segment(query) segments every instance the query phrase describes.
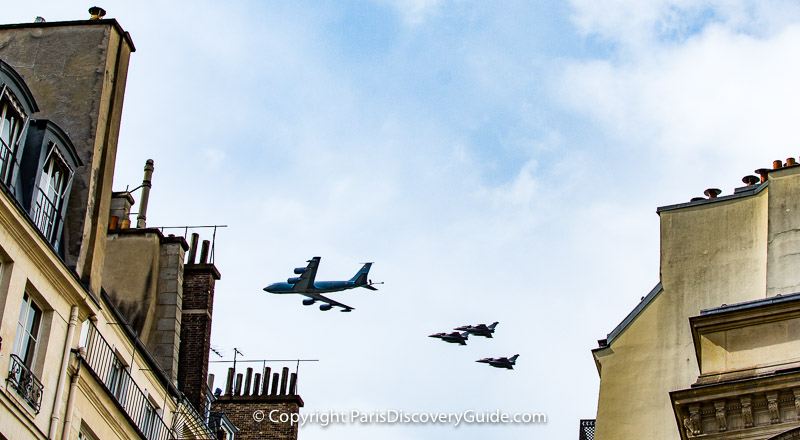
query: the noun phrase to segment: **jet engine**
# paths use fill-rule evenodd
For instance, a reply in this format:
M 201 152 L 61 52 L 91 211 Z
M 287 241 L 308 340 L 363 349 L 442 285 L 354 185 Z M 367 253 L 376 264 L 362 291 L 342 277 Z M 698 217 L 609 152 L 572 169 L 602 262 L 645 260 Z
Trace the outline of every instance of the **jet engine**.
M 288 278 L 287 281 L 288 284 L 294 284 L 298 282 L 300 278 L 298 277 L 291 277 L 293 278 Z
M 294 274 L 299 274 L 297 275 L 304 273 L 306 269 L 306 267 L 299 267 L 294 269 Z
M 321 311 L 327 311 L 331 309 L 332 307 L 332 305 L 330 304 L 321 304 L 319 307 Z
M 316 300 L 311 298 L 307 299 L 305 299 L 302 301 L 303 305 L 307 306 L 312 305 L 314 304 Z

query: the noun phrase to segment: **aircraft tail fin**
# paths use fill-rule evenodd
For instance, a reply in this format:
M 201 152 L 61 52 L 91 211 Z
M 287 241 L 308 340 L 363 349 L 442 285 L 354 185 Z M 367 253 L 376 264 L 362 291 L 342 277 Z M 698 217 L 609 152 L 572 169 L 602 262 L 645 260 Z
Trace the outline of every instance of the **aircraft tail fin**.
M 512 361 L 510 362 L 515 362 L 519 356 L 519 354 L 516 354 L 508 360 Z
M 499 323 L 500 322 L 494 322 L 494 323 L 488 326 L 488 327 L 490 330 L 494 330 Z
M 373 263 L 369 262 L 364 264 L 362 267 L 349 281 L 354 282 L 358 286 L 364 286 L 368 285 L 368 281 L 367 277 L 372 264 Z

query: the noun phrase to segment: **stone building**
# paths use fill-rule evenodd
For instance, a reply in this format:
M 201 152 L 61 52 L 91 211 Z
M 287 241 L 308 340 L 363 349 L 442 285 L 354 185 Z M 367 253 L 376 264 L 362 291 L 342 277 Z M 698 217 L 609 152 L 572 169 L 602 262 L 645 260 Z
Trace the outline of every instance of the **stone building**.
M 250 438 L 246 429 L 238 429 L 224 411 L 211 409 L 215 398 L 206 381 L 215 285 L 221 276 L 208 252 L 214 243 L 165 234 L 164 229 L 147 227 L 146 216 L 154 163 L 148 160 L 142 185 L 134 191 L 112 192 L 118 138 L 130 55 L 136 50 L 131 38 L 114 19 L 103 19 L 104 11 L 92 7 L 90 20 L 63 22 L 37 22 L 0 26 L 0 370 L 8 372 L 4 386 L 0 386 L 0 439 L 144 439 L 149 440 Z M 280 438 L 296 438 L 296 432 L 273 425 Z M 137 196 L 139 213 L 133 224 L 130 215 Z M 303 402 L 296 394 L 291 397 L 297 411 Z M 288 398 L 269 395 L 264 397 L 274 403 Z
M 793 157 L 785 161 L 775 161 L 772 169 L 755 170 L 761 177 L 745 176 L 745 185 L 722 197 L 717 189 L 706 190 L 707 197 L 657 209 L 661 223 L 660 281 L 639 304 L 592 352 L 601 379 L 594 439 L 607 440 L 640 438 L 671 439 L 800 439 L 800 270 L 800 168 Z

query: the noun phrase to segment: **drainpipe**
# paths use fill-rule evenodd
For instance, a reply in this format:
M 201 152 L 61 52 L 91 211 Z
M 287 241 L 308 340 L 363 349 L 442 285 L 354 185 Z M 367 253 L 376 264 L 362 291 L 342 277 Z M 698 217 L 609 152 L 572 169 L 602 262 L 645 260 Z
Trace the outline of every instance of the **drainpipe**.
M 71 310 L 66 339 L 59 376 L 51 418 L 48 439 L 55 440 L 59 419 L 59 415 L 63 399 L 63 393 L 70 357 L 70 352 L 74 337 L 79 311 L 78 306 L 72 305 Z
M 65 421 L 61 439 L 68 439 L 71 428 L 74 404 L 77 393 L 77 388 L 80 377 L 81 367 L 83 360 L 83 354 L 77 350 L 76 355 L 78 362 L 75 374 L 72 376 L 66 410 L 65 411 Z

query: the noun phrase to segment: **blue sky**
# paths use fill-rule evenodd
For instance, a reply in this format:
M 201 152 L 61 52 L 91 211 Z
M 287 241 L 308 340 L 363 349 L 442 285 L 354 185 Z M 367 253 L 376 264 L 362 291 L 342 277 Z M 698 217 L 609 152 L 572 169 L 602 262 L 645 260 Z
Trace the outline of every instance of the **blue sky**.
M 170 2 L 107 2 L 100 5 L 130 33 L 138 50 L 131 57 L 114 187 L 138 186 L 146 158 L 156 160 L 148 225 L 229 224 L 218 234 L 216 264 L 224 276 L 217 286 L 212 342 L 229 360 L 236 346 L 250 359 L 299 358 L 321 360 L 301 366 L 299 387 L 308 411 L 357 410 L 546 412 L 548 424 L 535 426 L 340 426 L 303 428 L 300 438 L 576 438 L 579 418 L 594 418 L 599 380 L 590 352 L 658 281 L 659 225 L 655 207 L 687 201 L 712 186 L 730 194 L 752 170 L 799 153 L 797 107 L 800 100 L 800 3 L 795 1 L 579 0 L 552 2 L 438 0 L 368 0 L 331 2 Z M 266 294 L 261 288 L 291 275 L 291 270 L 316 254 L 322 256 L 319 279 L 351 277 L 362 261 L 375 261 L 371 278 L 387 282 L 379 292 L 349 292 L 335 298 L 358 309 L 349 315 L 302 307 L 300 299 Z M 51 21 L 87 18 L 88 4 L 58 1 L 5 4 L 0 16 L 5 23 L 32 21 L 38 14 Z M 495 338 L 458 347 L 425 337 L 463 324 L 500 321 Z M 520 353 L 516 371 L 499 371 L 473 361 L 483 357 L 508 356 Z

